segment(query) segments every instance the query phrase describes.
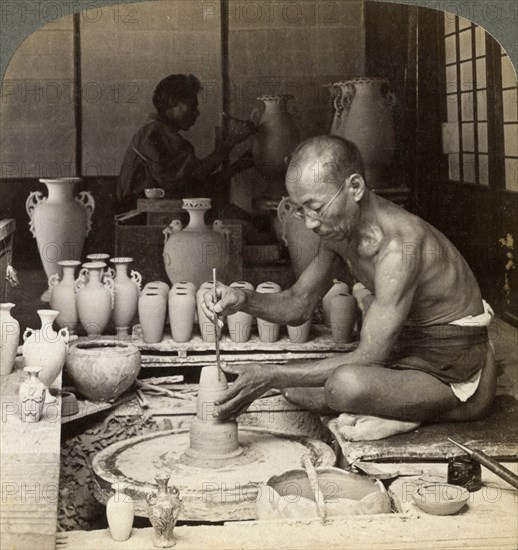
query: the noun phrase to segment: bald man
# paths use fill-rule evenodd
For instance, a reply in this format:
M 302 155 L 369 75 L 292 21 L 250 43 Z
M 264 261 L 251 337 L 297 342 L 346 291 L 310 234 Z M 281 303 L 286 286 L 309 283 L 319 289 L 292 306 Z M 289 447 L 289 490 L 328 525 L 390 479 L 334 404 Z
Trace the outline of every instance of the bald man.
M 292 287 L 278 294 L 264 294 L 218 285 L 215 305 L 211 293 L 205 296 L 206 314 L 228 315 L 240 310 L 279 324 L 299 325 L 310 318 L 315 307 L 331 286 L 334 273 L 346 262 L 356 279 L 373 292 L 374 298 L 362 325 L 358 347 L 354 351 L 311 363 L 279 365 L 248 365 L 217 405 L 216 414 L 222 419 L 235 416 L 242 412 L 258 397 L 270 388 L 279 388 L 289 401 L 326 415 L 339 413 L 338 426 L 345 438 L 352 440 L 374 440 L 413 429 L 422 422 L 465 421 L 479 418 L 486 414 L 494 397 L 496 385 L 495 363 L 486 328 L 492 317 L 492 310 L 483 300 L 473 273 L 461 255 L 444 235 L 423 220 L 375 194 L 367 186 L 360 152 L 353 143 L 334 136 L 322 136 L 305 141 L 295 150 L 287 172 L 286 185 L 295 215 L 305 220 L 306 226 L 320 236 L 320 246 L 315 258 Z

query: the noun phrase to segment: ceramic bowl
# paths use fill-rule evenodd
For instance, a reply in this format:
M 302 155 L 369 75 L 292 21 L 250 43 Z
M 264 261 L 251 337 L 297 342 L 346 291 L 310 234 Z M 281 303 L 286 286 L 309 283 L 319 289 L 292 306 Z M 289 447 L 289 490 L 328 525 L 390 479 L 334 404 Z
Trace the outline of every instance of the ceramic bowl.
M 420 509 L 429 514 L 436 515 L 451 515 L 460 511 L 465 505 L 469 499 L 470 494 L 465 488 L 458 486 L 445 483 L 425 483 L 418 488 L 417 494 L 413 495 L 414 502 Z

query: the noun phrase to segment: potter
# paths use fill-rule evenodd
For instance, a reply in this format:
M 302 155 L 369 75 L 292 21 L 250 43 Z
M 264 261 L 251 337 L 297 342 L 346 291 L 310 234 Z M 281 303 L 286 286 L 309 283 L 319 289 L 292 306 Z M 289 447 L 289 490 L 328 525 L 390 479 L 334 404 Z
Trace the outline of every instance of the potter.
M 278 387 L 291 402 L 324 414 L 340 414 L 336 423 L 347 440 L 374 440 L 416 428 L 422 422 L 449 422 L 475 420 L 486 415 L 494 398 L 496 374 L 494 357 L 488 341 L 487 328 L 493 312 L 483 300 L 475 277 L 463 258 L 443 234 L 423 220 L 372 192 L 366 177 L 360 152 L 352 142 L 333 136 L 322 136 L 305 141 L 295 150 L 288 169 L 286 183 L 294 213 L 321 239 L 317 255 L 292 287 L 274 295 L 217 285 L 215 305 L 212 293 L 204 293 L 204 307 L 207 315 L 227 315 L 239 310 L 279 324 L 300 324 L 309 318 L 319 301 L 331 287 L 334 272 L 348 263 L 355 278 L 374 294 L 362 325 L 359 344 L 356 350 L 312 363 L 279 365 L 247 365 L 229 391 L 218 400 L 218 414 L 221 419 L 238 415 L 267 390 Z M 412 254 L 406 253 L 408 243 L 412 243 Z M 427 249 L 437 251 L 434 255 L 426 254 Z M 315 172 L 315 164 L 323 169 Z

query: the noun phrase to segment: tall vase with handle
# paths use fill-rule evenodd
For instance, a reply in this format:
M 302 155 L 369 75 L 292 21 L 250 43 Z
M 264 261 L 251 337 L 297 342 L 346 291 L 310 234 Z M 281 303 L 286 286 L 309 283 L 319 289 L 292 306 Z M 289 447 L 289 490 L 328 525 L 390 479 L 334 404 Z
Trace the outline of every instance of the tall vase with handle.
M 88 262 L 82 265 L 88 270 L 88 278 L 86 282 L 84 278 L 78 281 L 77 300 L 77 305 L 79 320 L 89 336 L 100 336 L 106 327 L 111 315 L 114 303 L 114 285 L 112 277 L 105 277 L 103 281 L 101 277 L 106 264 L 103 262 Z
M 61 260 L 80 260 L 85 239 L 91 228 L 91 218 L 95 208 L 95 202 L 90 192 L 82 190 L 77 197 L 73 197 L 74 185 L 79 182 L 81 178 L 59 178 L 55 179 L 40 179 L 48 188 L 47 198 L 39 191 L 31 192 L 26 201 L 26 209 L 30 219 L 30 229 L 37 242 L 39 253 L 48 279 L 59 271 L 57 262 Z M 50 293 L 47 289 L 40 299 L 49 302 Z
M 118 337 L 123 338 L 127 337 L 129 333 L 129 327 L 131 322 L 137 313 L 139 296 L 141 288 L 142 278 L 141 274 L 137 271 L 131 270 L 130 276 L 128 276 L 128 267 L 134 258 L 126 257 L 111 258 L 111 263 L 115 264 L 114 291 L 115 297 L 112 318 L 116 328 Z
M 19 323 L 11 314 L 11 310 L 15 304 L 11 303 L 0 303 L 0 375 L 7 375 L 11 373 L 13 368 L 19 343 L 20 329 Z
M 258 127 L 258 131 L 255 136 L 253 151 L 254 164 L 259 173 L 269 182 L 265 195 L 271 198 L 280 199 L 286 192 L 284 181 L 284 177 L 287 167 L 286 160 L 299 142 L 300 137 L 299 131 L 287 109 L 287 102 L 294 97 L 290 95 L 280 95 L 276 96 L 261 96 L 256 99 L 264 103 L 264 110 L 261 114 L 257 108 L 252 111 L 251 118 Z
M 229 244 L 225 229 L 217 219 L 214 223 L 212 229 L 205 225 L 204 218 L 205 212 L 211 208 L 211 200 L 207 198 L 191 198 L 183 200 L 183 208 L 188 211 L 190 217 L 188 225 L 183 229 L 179 220 L 174 220 L 169 227 L 164 230 L 165 238 L 163 255 L 166 272 L 173 284 L 183 280 L 190 281 L 198 288 L 205 281 L 211 279 L 213 267 L 217 269 L 218 279 L 228 283 L 232 274 L 228 273 L 229 261 Z
M 29 328 L 26 329 L 23 336 L 24 342 L 22 350 L 25 362 L 25 366 L 42 368 L 38 377 L 48 390 L 63 369 L 65 363 L 68 345 L 69 335 L 67 328 L 63 328 L 56 332 L 53 328 L 53 323 L 60 312 L 56 310 L 43 309 L 37 311 L 41 322 L 41 328 L 36 330 Z M 45 394 L 47 400 L 53 401 L 49 391 Z
M 78 323 L 78 317 L 76 301 L 76 287 L 75 270 L 81 263 L 75 260 L 62 260 L 58 262 L 64 272 L 60 280 L 59 274 L 52 275 L 49 279 L 50 301 L 50 305 L 52 309 L 59 311 L 56 321 L 61 328 L 67 328 L 70 334 L 74 334 Z
M 387 79 L 381 78 L 360 77 L 344 81 L 337 82 L 333 84 L 335 114 L 330 134 L 339 136 L 354 142 L 362 154 L 367 182 L 372 188 L 377 189 L 387 187 L 385 171 L 390 166 L 395 148 L 395 138 L 393 118 L 393 108 L 395 104 L 395 95 L 389 91 Z

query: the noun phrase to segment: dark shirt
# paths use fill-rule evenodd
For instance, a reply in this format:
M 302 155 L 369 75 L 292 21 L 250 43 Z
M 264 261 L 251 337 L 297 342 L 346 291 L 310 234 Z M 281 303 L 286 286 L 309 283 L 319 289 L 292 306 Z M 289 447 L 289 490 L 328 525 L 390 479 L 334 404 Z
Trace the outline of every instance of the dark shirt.
M 128 197 L 142 194 L 144 189 L 159 187 L 165 190 L 168 198 L 180 198 L 184 196 L 191 179 L 190 175 L 198 162 L 192 144 L 181 136 L 168 122 L 157 115 L 151 115 L 150 120 L 140 128 L 133 137 L 123 159 L 120 171 L 117 193 L 117 199 L 121 201 Z

